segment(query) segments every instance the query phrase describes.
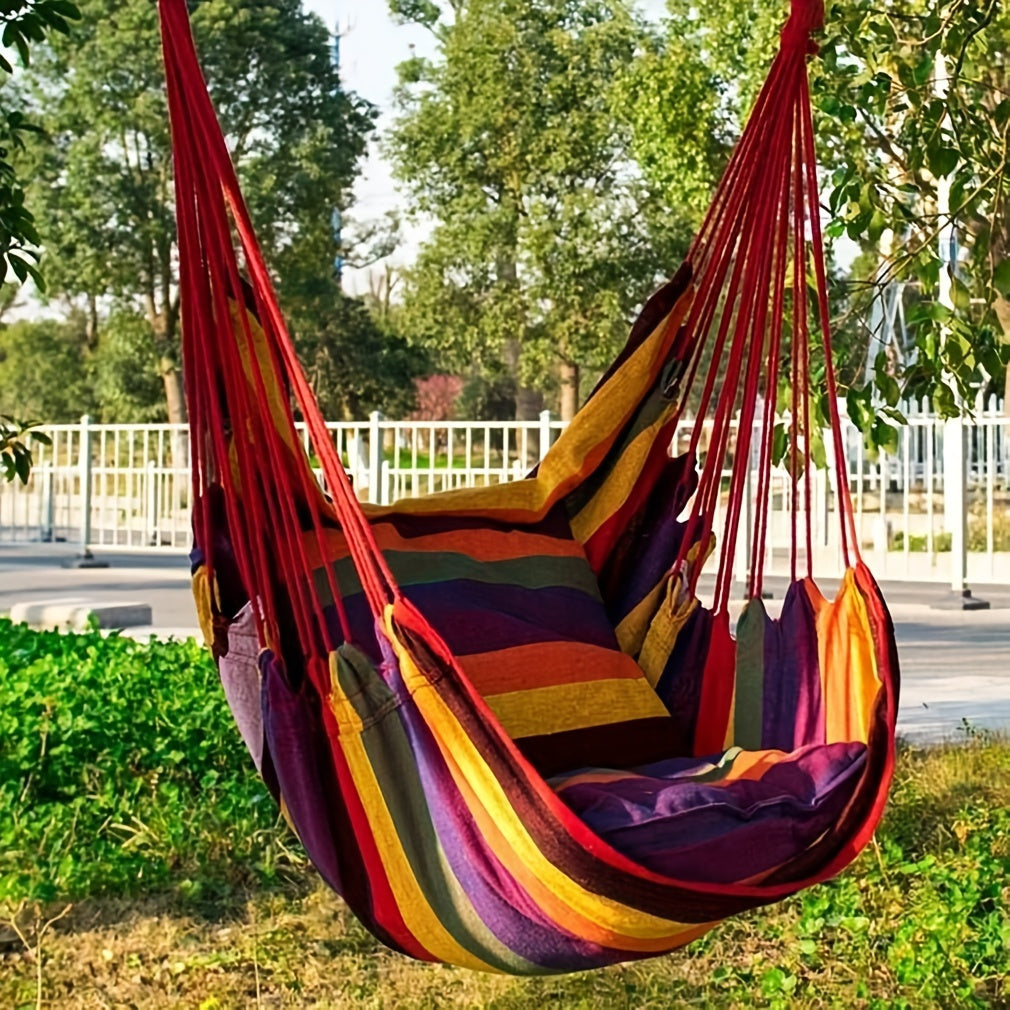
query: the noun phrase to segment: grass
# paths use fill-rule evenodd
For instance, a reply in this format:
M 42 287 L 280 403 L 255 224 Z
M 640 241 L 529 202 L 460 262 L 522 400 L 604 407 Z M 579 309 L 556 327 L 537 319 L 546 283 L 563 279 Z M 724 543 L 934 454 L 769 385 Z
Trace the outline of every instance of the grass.
M 968 534 L 967 548 L 969 552 L 988 552 L 988 531 L 985 516 L 971 513 L 968 520 Z M 1010 552 L 1010 513 L 997 513 L 992 518 L 992 529 L 993 551 L 998 552 Z M 952 536 L 948 531 L 934 534 L 932 547 L 933 553 L 946 553 L 952 550 Z M 929 552 L 930 548 L 928 537 L 924 534 L 910 534 L 908 540 L 908 550 L 913 553 Z M 904 531 L 898 530 L 894 535 L 892 550 L 905 550 Z
M 249 770 L 206 661 L 192 646 L 138 646 L 92 636 L 60 636 L 60 643 L 0 622 L 0 713 L 19 704 L 21 715 L 3 723 L 0 747 L 0 833 L 13 818 L 19 828 L 5 837 L 0 905 L 0 1007 L 237 1007 L 490 1008 L 517 1010 L 543 1005 L 585 1010 L 682 1007 L 1010 1007 L 1010 742 L 985 734 L 968 734 L 961 744 L 926 750 L 902 748 L 892 802 L 874 843 L 843 876 L 773 907 L 730 920 L 690 947 L 666 957 L 576 976 L 518 980 L 414 962 L 381 948 L 317 880 L 277 818 L 253 801 L 263 793 Z M 124 815 L 109 793 L 123 791 L 151 829 L 142 846 L 113 825 Z M 57 797 L 45 765 L 55 751 L 63 769 L 81 768 Z M 85 711 L 114 732 L 91 733 L 79 725 Z M 120 683 L 129 670 L 138 683 L 133 694 Z M 44 731 L 45 756 L 28 746 Z M 83 821 L 92 802 L 100 808 L 93 821 Z M 163 706 L 169 715 L 159 723 L 152 713 Z M 58 650 L 50 668 L 46 651 Z

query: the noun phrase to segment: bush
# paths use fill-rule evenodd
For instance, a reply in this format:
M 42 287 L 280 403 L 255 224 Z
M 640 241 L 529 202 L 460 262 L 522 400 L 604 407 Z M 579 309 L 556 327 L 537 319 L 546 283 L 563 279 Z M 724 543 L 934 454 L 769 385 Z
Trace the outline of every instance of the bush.
M 0 620 L 0 903 L 113 893 L 126 894 L 172 886 L 184 892 L 272 877 L 285 860 L 286 827 L 278 823 L 275 805 L 259 781 L 234 726 L 210 655 L 193 641 L 139 643 L 116 635 L 40 633 Z

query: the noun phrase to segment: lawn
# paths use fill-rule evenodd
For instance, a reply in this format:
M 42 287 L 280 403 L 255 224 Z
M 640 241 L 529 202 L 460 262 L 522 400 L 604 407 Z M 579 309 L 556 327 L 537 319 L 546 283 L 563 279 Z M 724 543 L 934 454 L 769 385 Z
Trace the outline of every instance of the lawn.
M 317 880 L 250 770 L 204 652 L 192 644 L 138 644 L 120 638 L 38 634 L 0 621 L 0 1006 L 78 1007 L 461 1007 L 526 1008 L 540 1004 L 573 1008 L 906 1006 L 911 1007 L 1010 1006 L 1010 750 L 1010 742 L 968 731 L 957 745 L 927 750 L 902 749 L 892 804 L 874 843 L 841 878 L 766 910 L 733 919 L 681 952 L 659 959 L 565 978 L 515 979 L 415 963 L 382 949 Z

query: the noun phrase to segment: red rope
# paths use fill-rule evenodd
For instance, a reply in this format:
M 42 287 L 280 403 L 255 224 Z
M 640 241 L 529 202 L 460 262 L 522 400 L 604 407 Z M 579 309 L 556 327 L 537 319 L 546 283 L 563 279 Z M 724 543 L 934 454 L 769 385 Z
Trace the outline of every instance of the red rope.
M 377 617 L 398 592 L 355 497 L 293 349 L 217 122 L 201 79 L 184 0 L 160 0 L 170 108 L 175 139 L 187 389 L 195 440 L 194 490 L 196 494 L 198 535 L 213 572 L 213 533 L 207 489 L 214 480 L 222 485 L 231 539 L 243 582 L 250 587 L 265 639 L 277 639 L 278 601 L 268 589 L 277 574 L 291 607 L 299 636 L 305 644 L 321 641 L 328 650 L 335 645 L 326 625 L 303 534 L 310 526 L 321 560 L 328 556 L 321 494 L 308 465 L 297 465 L 282 432 L 293 432 L 294 420 L 287 395 L 270 395 L 279 383 L 288 383 L 306 421 L 370 608 Z M 256 313 L 266 339 L 257 343 L 242 294 L 243 285 L 231 237 L 234 225 L 251 278 Z M 332 566 L 321 562 L 314 567 L 322 567 L 346 640 L 351 630 Z M 247 530 L 274 530 L 268 551 L 263 537 L 249 537 Z M 282 473 L 296 486 L 286 488 Z M 284 412 L 275 420 L 270 408 Z
M 329 590 L 345 641 L 352 635 L 333 565 L 328 564 L 328 527 L 338 520 L 369 607 L 376 618 L 401 595 L 355 495 L 292 344 L 197 61 L 185 0 L 159 0 L 175 151 L 186 388 L 193 428 L 195 525 L 211 574 L 216 566 L 211 486 L 220 485 L 233 552 L 267 642 L 277 642 L 289 607 L 302 645 L 331 650 L 335 644 L 321 604 L 321 590 Z M 714 607 L 726 610 L 757 431 L 758 477 L 749 592 L 761 593 L 779 379 L 788 329 L 792 409 L 791 572 L 797 576 L 799 480 L 803 476 L 808 574 L 812 570 L 812 526 L 809 334 L 806 263 L 813 258 L 835 461 L 845 468 L 831 345 L 806 63 L 811 32 L 823 22 L 820 0 L 793 0 L 792 14 L 782 33 L 782 46 L 689 254 L 694 276 L 695 296 L 674 346 L 683 357 L 684 371 L 671 428 L 695 400 L 694 388 L 703 374 L 689 450 L 698 459 L 704 431 L 710 436 L 677 567 L 683 568 L 692 545 L 711 536 L 723 496 L 723 471 L 736 430 Z M 293 438 L 292 396 L 305 422 L 333 504 L 329 507 Z M 857 539 L 846 477 L 838 481 L 843 553 L 847 564 Z M 235 238 L 250 280 L 255 320 L 246 306 Z M 763 392 L 766 411 L 755 425 L 757 399 Z M 690 588 L 695 592 L 701 565 L 691 567 Z

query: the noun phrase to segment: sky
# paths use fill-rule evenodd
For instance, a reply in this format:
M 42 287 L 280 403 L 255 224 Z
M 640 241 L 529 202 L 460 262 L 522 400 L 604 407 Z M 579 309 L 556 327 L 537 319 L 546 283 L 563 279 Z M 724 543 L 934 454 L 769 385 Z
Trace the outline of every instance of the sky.
M 340 30 L 343 79 L 346 87 L 372 102 L 380 108 L 379 132 L 389 125 L 392 94 L 396 79 L 395 67 L 410 55 L 412 45 L 420 54 L 431 50 L 430 35 L 422 28 L 395 24 L 390 17 L 385 0 L 304 0 L 306 8 L 320 15 L 332 28 Z M 406 211 L 405 202 L 399 197 L 387 163 L 383 160 L 378 144 L 374 144 L 364 171 L 356 186 L 352 216 L 355 221 L 365 222 L 380 219 L 390 210 Z M 424 236 L 424 227 L 404 224 L 404 242 L 393 262 L 408 262 Z M 368 288 L 368 271 L 347 271 L 344 284 L 349 293 L 361 293 Z M 664 0 L 640 0 L 639 7 L 649 15 L 658 18 L 665 8 Z

